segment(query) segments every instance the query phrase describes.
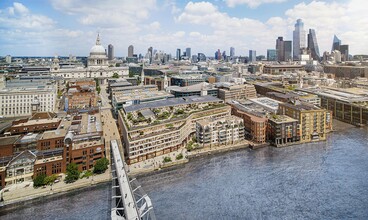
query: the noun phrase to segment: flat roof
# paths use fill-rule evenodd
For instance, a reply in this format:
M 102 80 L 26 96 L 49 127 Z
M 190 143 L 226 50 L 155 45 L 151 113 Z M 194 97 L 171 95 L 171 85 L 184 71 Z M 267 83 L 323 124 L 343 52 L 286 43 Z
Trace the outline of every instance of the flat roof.
M 277 123 L 293 122 L 298 122 L 298 120 L 290 117 L 286 115 L 274 115 L 274 116 L 269 118 L 269 120 L 274 122 Z
M 206 82 L 201 82 L 203 83 L 199 83 L 192 85 L 183 87 L 177 86 L 170 86 L 166 89 L 169 91 L 182 92 L 189 92 L 205 90 L 216 89 L 214 90 L 218 89 L 213 86 L 213 85 Z
M 116 102 L 124 102 L 134 100 L 147 100 L 160 98 L 168 98 L 173 97 L 173 95 L 164 91 L 158 91 L 146 90 L 148 91 L 142 90 L 131 90 L 127 91 L 115 92 L 113 96 Z
M 124 107 L 124 111 L 127 113 L 149 108 L 158 108 L 170 106 L 174 106 L 179 105 L 196 103 L 213 102 L 222 102 L 222 100 L 212 96 L 189 96 L 187 97 L 173 98 L 165 100 L 161 100 L 152 102 L 135 105 L 128 106 Z
M 13 144 L 18 140 L 21 135 L 16 135 L 12 136 L 0 137 L 0 146 L 4 146 L 6 145 Z
M 275 110 L 273 111 L 277 111 L 278 107 L 281 102 L 278 101 L 267 97 L 260 97 L 262 98 L 258 98 L 250 99 L 250 102 L 251 101 L 258 104 L 270 109 Z
M 39 159 L 35 161 L 35 165 L 40 164 L 51 162 L 57 161 L 59 160 L 63 160 L 63 157 L 61 156 L 53 156 L 55 157 L 51 157 L 43 159 Z
M 12 128 L 24 126 L 29 126 L 42 124 L 51 123 L 57 123 L 62 120 L 58 118 L 53 118 L 49 119 L 41 119 L 29 120 L 26 122 L 15 125 L 12 126 Z

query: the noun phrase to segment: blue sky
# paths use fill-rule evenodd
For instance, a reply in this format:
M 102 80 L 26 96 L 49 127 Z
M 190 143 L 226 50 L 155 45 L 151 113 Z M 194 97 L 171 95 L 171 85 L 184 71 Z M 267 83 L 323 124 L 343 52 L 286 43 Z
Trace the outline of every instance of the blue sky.
M 368 54 L 368 16 L 365 16 L 368 6 L 364 0 L 336 1 L 255 0 L 225 0 L 203 1 L 157 0 L 20 0 L 16 1 L 6 0 L 0 0 L 0 57 L 9 54 L 13 56 L 67 56 L 71 54 L 79 56 L 88 56 L 90 48 L 94 45 L 97 33 L 100 32 L 102 44 L 106 49 L 108 44 L 114 44 L 116 56 L 126 56 L 128 45 L 134 45 L 136 53 L 146 54 L 148 46 L 174 55 L 177 48 L 192 47 L 192 54 L 200 52 L 213 56 L 216 49 L 225 50 L 229 55 L 229 47 L 235 47 L 236 55 L 248 55 L 248 49 L 257 50 L 257 55 L 266 54 L 267 49 L 275 47 L 275 41 L 278 36 L 282 36 L 288 40 L 292 40 L 292 33 L 296 19 L 301 18 L 304 22 L 306 32 L 310 28 L 315 29 L 321 53 L 330 50 L 334 33 L 340 38 L 343 44 L 350 44 L 350 54 Z

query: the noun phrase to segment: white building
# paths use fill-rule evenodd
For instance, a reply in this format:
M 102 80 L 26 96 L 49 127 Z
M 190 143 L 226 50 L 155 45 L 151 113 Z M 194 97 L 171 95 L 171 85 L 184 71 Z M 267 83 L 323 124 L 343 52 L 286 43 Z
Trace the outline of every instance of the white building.
M 115 67 L 109 66 L 109 61 L 105 49 L 101 44 L 99 34 L 96 40 L 96 44 L 91 48 L 89 58 L 88 56 L 87 68 L 72 68 L 64 69 L 60 68 L 59 64 L 59 60 L 56 56 L 51 67 L 51 73 L 56 76 L 63 77 L 64 79 L 87 78 L 96 78 L 100 79 L 100 83 L 103 84 L 107 83 L 107 79 L 112 77 L 115 73 L 119 75 L 120 78 L 124 76 L 128 77 L 129 73 L 129 67 Z
M 196 133 L 197 141 L 200 145 L 204 147 L 209 146 L 213 146 L 227 144 L 235 144 L 240 142 L 244 140 L 244 128 L 243 119 L 236 116 L 232 115 L 223 118 L 215 119 L 216 118 L 208 119 L 204 119 L 196 122 Z
M 13 58 L 9 55 L 8 54 L 5 58 L 5 62 L 7 63 L 11 63 L 12 59 Z
M 20 80 L 13 83 L 9 81 L 5 87 L 4 77 L 0 77 L 0 115 L 5 117 L 28 116 L 32 114 L 32 111 L 48 111 L 53 112 L 55 111 L 57 90 L 57 86 L 54 82 L 36 81 Z

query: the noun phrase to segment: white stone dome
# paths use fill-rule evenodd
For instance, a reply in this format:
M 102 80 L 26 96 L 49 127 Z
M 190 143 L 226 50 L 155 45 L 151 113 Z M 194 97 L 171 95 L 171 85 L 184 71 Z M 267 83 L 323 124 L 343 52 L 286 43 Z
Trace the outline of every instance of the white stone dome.
M 91 54 L 105 54 L 105 48 L 101 45 L 95 45 L 91 48 L 90 53 Z

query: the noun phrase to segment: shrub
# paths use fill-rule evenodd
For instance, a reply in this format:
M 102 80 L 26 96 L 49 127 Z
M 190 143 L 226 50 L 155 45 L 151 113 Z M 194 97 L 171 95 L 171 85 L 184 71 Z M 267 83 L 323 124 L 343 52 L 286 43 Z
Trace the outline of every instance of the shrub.
M 183 157 L 182 153 L 181 153 L 177 155 L 176 158 L 178 160 L 182 159 Z
M 163 161 L 164 163 L 169 162 L 171 162 L 171 160 L 172 162 L 171 157 L 164 157 Z
M 93 175 L 93 172 L 90 170 L 88 170 L 84 172 L 81 178 L 88 178 Z
M 94 168 L 93 172 L 99 174 L 103 173 L 107 170 L 109 162 L 107 158 L 102 158 L 97 160 L 95 165 Z

